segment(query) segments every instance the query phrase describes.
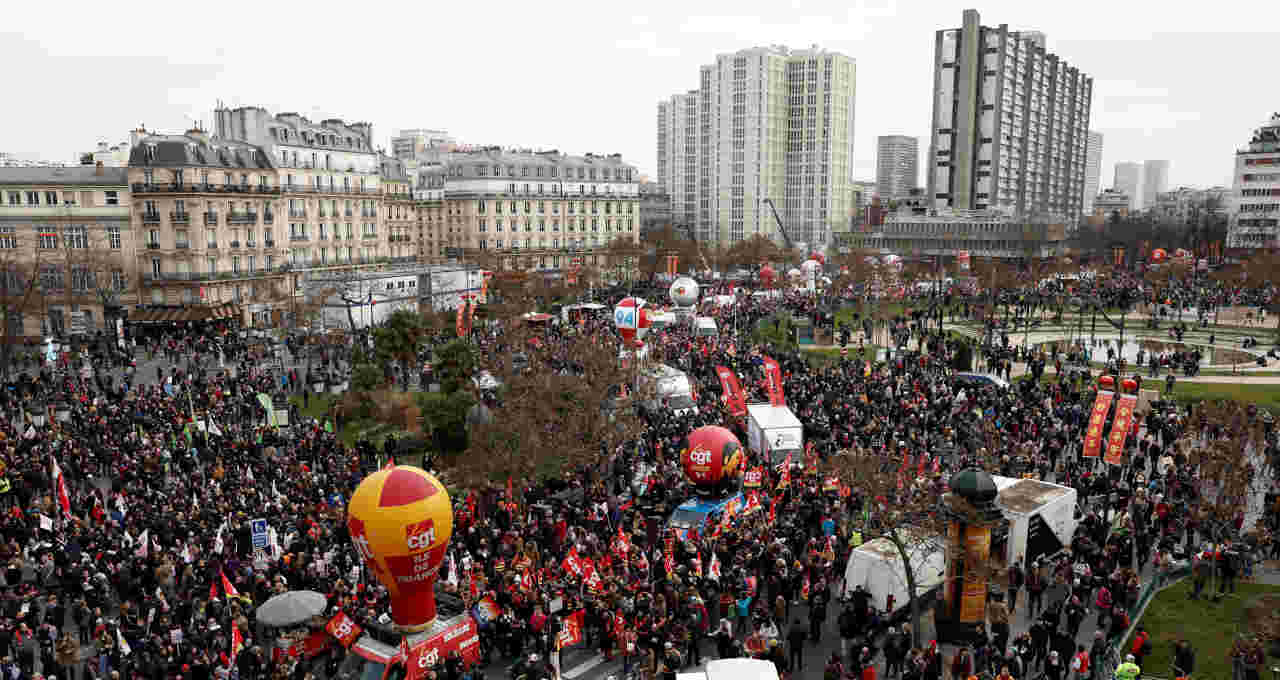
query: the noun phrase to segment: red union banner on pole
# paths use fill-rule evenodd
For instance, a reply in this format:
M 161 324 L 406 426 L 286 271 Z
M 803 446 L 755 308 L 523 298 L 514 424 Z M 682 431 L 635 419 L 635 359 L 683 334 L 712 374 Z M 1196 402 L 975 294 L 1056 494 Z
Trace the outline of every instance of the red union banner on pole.
M 558 632 L 559 647 L 566 648 L 579 644 L 583 641 L 584 615 L 584 610 L 579 610 L 563 618 L 563 628 Z
M 758 466 L 744 473 L 743 487 L 753 489 L 760 488 L 763 480 L 763 471 L 762 467 Z
M 769 396 L 770 404 L 774 406 L 785 406 L 785 397 L 780 368 L 777 361 L 767 356 L 763 358 L 767 381 L 767 387 Z
M 427 673 L 439 661 L 447 658 L 453 651 L 458 651 L 466 664 L 475 664 L 479 659 L 478 629 L 472 616 L 459 617 L 457 622 L 411 649 L 406 662 L 406 680 L 425 680 Z
M 1125 443 L 1130 431 L 1133 420 L 1134 412 L 1138 399 L 1137 395 L 1127 394 L 1121 394 L 1117 400 L 1116 415 L 1109 435 L 1104 459 L 1108 464 L 1117 465 L 1123 464 L 1124 458 Z
M 1099 391 L 1093 406 L 1084 439 L 1082 456 L 1088 458 L 1096 458 L 1100 455 L 1103 438 L 1103 429 L 1105 425 L 1105 420 L 1115 393 L 1111 391 Z
M 743 416 L 746 412 L 745 395 L 735 374 L 725 366 L 717 366 L 716 371 L 721 383 L 726 405 L 733 416 Z

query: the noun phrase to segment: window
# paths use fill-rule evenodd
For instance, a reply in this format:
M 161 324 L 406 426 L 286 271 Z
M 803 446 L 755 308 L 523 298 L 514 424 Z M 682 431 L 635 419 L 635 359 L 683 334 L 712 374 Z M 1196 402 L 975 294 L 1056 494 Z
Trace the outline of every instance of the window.
M 55 206 L 59 205 L 59 203 L 56 191 L 45 191 L 45 204 L 49 206 Z
M 111 286 L 112 290 L 119 291 L 125 290 L 125 285 L 126 281 L 124 271 L 119 269 L 113 269 L 111 272 Z
M 39 191 L 26 191 L 26 204 L 33 206 L 37 206 L 40 204 L 39 199 Z
M 41 290 L 48 291 L 64 289 L 63 274 L 60 267 L 48 265 L 43 265 L 39 271 L 39 278 Z
M 95 273 L 86 266 L 73 266 L 71 269 L 71 280 L 72 290 L 76 292 L 86 292 L 96 288 Z
M 21 193 L 18 191 L 9 191 L 8 194 L 8 204 L 15 206 L 21 204 Z
M 67 249 L 88 249 L 88 241 L 87 228 L 83 225 L 72 225 L 67 227 L 64 237 Z
M 236 274 L 240 273 L 240 256 L 232 256 L 232 272 Z
M 109 248 L 118 250 L 122 248 L 122 240 L 121 231 L 119 226 L 108 226 L 107 229 Z
M 0 249 L 17 249 L 16 227 L 13 225 L 0 225 Z
M 38 247 L 42 249 L 56 249 L 58 246 L 58 234 L 56 225 L 44 225 L 37 227 L 38 239 Z
M 217 274 L 217 257 L 207 257 L 207 273 L 212 276 Z

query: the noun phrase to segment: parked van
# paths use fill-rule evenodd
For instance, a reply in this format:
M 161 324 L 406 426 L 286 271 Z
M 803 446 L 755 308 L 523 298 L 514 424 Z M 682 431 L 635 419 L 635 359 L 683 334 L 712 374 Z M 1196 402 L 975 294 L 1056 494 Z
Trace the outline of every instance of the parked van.
M 713 516 L 718 518 L 728 514 L 730 521 L 743 509 L 746 497 L 739 491 L 729 496 L 718 499 L 694 497 L 683 502 L 673 512 L 667 523 L 667 528 L 674 530 L 678 539 L 684 541 L 691 531 L 704 537 L 710 528 L 709 522 Z
M 644 407 L 654 413 L 667 409 L 679 416 L 696 412 L 696 399 L 692 383 L 686 373 L 665 364 L 658 364 L 643 371 L 637 378 L 637 389 L 644 399 Z
M 714 337 L 718 335 L 718 326 L 715 319 L 710 317 L 694 317 L 694 335 L 697 337 Z

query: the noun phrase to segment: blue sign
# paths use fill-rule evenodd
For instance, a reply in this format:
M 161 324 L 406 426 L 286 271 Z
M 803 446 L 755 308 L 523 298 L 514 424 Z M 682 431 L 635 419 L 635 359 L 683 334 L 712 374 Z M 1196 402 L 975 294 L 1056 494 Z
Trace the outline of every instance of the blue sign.
M 622 328 L 634 328 L 636 324 L 635 317 L 635 308 L 624 308 L 620 307 L 615 309 L 615 326 Z
M 255 519 L 251 521 L 252 544 L 254 549 L 262 549 L 268 547 L 268 524 L 266 519 Z

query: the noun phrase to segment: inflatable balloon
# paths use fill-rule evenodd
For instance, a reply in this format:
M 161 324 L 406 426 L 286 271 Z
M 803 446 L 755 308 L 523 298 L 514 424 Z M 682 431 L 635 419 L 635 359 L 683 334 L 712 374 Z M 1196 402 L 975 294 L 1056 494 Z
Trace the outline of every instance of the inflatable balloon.
M 675 305 L 682 307 L 690 307 L 697 303 L 699 297 L 700 289 L 699 285 L 694 279 L 687 277 L 679 277 L 671 285 L 669 291 L 670 298 Z
M 1150 262 L 1156 264 L 1162 263 L 1167 259 L 1168 255 L 1164 249 L 1157 248 L 1152 251 L 1149 258 Z
M 1136 394 L 1138 390 L 1138 382 L 1132 378 L 1126 378 L 1121 383 L 1123 392 L 1131 394 Z
M 1098 378 L 1098 386 L 1104 390 L 1114 390 L 1115 384 L 1115 378 L 1110 375 L 1103 375 Z
M 686 447 L 682 454 L 682 466 L 690 483 L 698 487 L 714 487 L 738 474 L 743 454 L 740 442 L 730 430 L 720 426 L 709 425 L 695 429 L 688 435 Z
M 348 505 L 348 528 L 352 543 L 365 565 L 390 592 L 392 620 L 404 630 L 423 630 L 436 620 L 434 584 L 451 537 L 453 517 L 451 502 L 446 489 L 435 477 L 416 467 L 397 466 L 382 469 L 367 476 L 355 490 Z
M 817 261 L 821 265 L 825 265 L 825 256 L 820 253 L 815 251 L 809 255 L 809 259 Z
M 620 301 L 614 311 L 615 325 L 619 334 L 627 345 L 631 345 L 634 341 L 643 339 L 651 325 L 648 308 L 644 299 L 636 297 L 629 297 Z

